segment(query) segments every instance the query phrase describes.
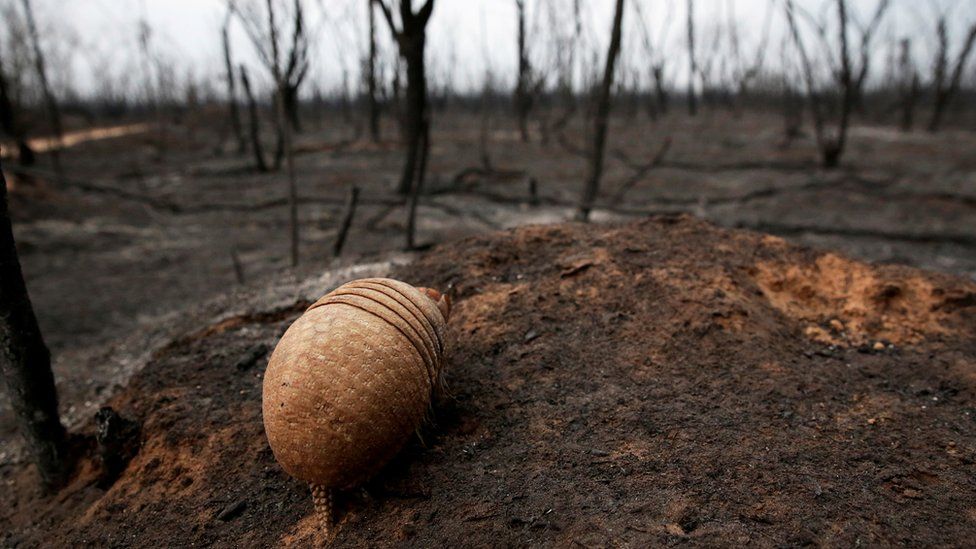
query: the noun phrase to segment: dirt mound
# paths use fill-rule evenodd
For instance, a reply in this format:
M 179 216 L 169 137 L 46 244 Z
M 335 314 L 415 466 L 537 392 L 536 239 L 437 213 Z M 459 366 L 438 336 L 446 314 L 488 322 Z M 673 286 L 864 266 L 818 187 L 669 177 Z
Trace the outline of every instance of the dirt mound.
M 782 260 L 758 263 L 753 274 L 764 295 L 775 308 L 805 324 L 807 334 L 822 342 L 837 344 L 893 343 L 898 345 L 919 342 L 937 335 L 952 332 L 957 309 L 961 306 L 976 305 L 976 293 L 970 287 L 948 289 L 921 273 L 898 267 L 876 268 L 832 254 L 824 254 L 812 262 L 796 265 L 786 264 Z
M 667 217 L 621 226 L 566 225 L 524 228 L 447 244 L 393 274 L 411 282 L 451 290 L 455 298 L 448 371 L 449 393 L 438 399 L 434 423 L 369 485 L 340 499 L 341 524 L 334 540 L 339 545 L 485 546 L 534 544 L 599 546 L 664 544 L 684 540 L 707 544 L 901 543 L 950 544 L 976 533 L 976 285 L 959 279 L 896 267 L 872 267 L 751 233 L 726 231 L 686 217 Z M 142 424 L 142 447 L 123 474 L 108 489 L 98 487 L 93 463 L 85 459 L 72 485 L 51 498 L 37 496 L 29 468 L 6 467 L 1 473 L 11 501 L 0 512 L 3 545 L 163 545 L 274 546 L 291 542 L 308 545 L 316 536 L 308 487 L 283 475 L 266 444 L 260 418 L 261 381 L 266 353 L 307 303 L 302 299 L 290 307 L 241 315 L 179 338 L 161 350 L 110 405 Z

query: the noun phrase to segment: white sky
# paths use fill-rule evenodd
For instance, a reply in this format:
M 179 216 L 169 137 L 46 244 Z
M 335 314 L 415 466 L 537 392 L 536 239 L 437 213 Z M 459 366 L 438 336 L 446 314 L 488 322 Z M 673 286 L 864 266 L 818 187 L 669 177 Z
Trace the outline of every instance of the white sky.
M 178 68 L 180 79 L 190 71 L 199 79 L 223 74 L 219 30 L 226 11 L 225 0 L 33 0 L 47 49 L 51 50 L 52 70 L 62 86 L 67 80 L 83 94 L 106 82 L 129 78 L 129 86 L 139 86 L 137 24 L 143 17 L 153 27 L 153 47 Z M 435 84 L 449 78 L 451 64 L 455 86 L 465 90 L 480 86 L 488 62 L 501 83 L 508 85 L 514 78 L 516 64 L 514 0 L 436 0 L 428 47 L 429 73 Z M 328 93 L 341 86 L 345 66 L 350 87 L 358 84 L 359 59 L 365 47 L 366 0 L 305 0 L 308 24 L 318 29 L 309 81 Z M 950 10 L 954 44 L 959 42 L 966 26 L 976 20 L 976 0 L 894 0 L 894 9 L 877 35 L 879 52 L 873 63 L 878 75 L 885 65 L 883 50 L 900 37 L 912 36 L 923 74 L 928 74 L 934 43 L 935 10 Z M 626 14 L 623 68 L 647 66 L 633 2 L 639 2 L 656 45 L 669 57 L 670 79 L 678 84 L 686 80 L 687 54 L 685 48 L 685 0 L 627 0 L 631 5 Z M 760 37 L 771 1 L 775 3 L 766 58 L 771 65 L 779 66 L 785 27 L 781 0 L 695 0 L 700 52 L 709 48 L 717 27 L 728 24 L 730 6 L 740 29 L 743 51 L 751 57 Z M 530 43 L 537 66 L 546 66 L 553 52 L 547 4 L 561 10 L 564 31 L 569 34 L 572 0 L 525 0 L 529 10 Z M 583 38 L 602 52 L 609 29 L 614 0 L 582 0 L 585 15 Z M 232 35 L 235 60 L 248 64 L 261 83 L 261 70 L 248 39 L 237 24 Z M 878 0 L 850 0 L 852 8 L 866 21 Z M 833 0 L 795 0 L 814 14 L 833 6 Z M 391 51 L 384 25 L 380 33 L 389 60 Z M 19 6 L 19 0 L 0 0 L 9 4 Z

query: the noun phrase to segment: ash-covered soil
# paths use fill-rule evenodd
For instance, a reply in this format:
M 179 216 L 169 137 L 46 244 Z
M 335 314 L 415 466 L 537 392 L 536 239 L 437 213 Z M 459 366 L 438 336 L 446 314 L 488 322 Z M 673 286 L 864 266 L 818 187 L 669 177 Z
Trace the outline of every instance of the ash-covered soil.
M 376 145 L 355 137 L 363 134 L 334 113 L 305 111 L 305 132 L 296 137 L 302 267 L 290 269 L 285 172 L 257 172 L 249 155 L 237 155 L 227 138 L 223 111 L 188 115 L 158 131 L 78 143 L 61 154 L 68 182 L 52 179 L 43 154 L 39 177 L 8 177 L 15 234 L 34 306 L 52 355 L 64 415 L 73 426 L 90 418 L 101 401 L 113 394 L 159 342 L 160 328 L 189 308 L 235 288 L 262 288 L 333 268 L 331 249 L 348 189 L 355 184 L 363 190 L 342 262 L 380 261 L 404 247 L 406 208 L 392 190 L 398 179 L 403 153 L 392 118 L 385 120 L 384 141 Z M 904 264 L 976 279 L 976 133 L 959 130 L 904 133 L 880 126 L 855 126 L 841 170 L 821 171 L 811 134 L 784 144 L 781 118 L 776 113 L 708 111 L 693 119 L 677 111 L 654 121 L 623 103 L 611 121 L 605 172 L 594 220 L 618 222 L 664 212 L 689 212 L 723 226 L 751 228 L 873 262 Z M 545 132 L 536 119 L 531 126 L 531 143 L 523 143 L 508 111 L 491 112 L 486 151 L 496 172 L 486 175 L 466 169 L 481 166 L 481 115 L 458 108 L 435 112 L 427 189 L 418 209 L 418 241 L 436 243 L 527 224 L 558 223 L 572 218 L 585 171 L 586 123 L 577 115 L 562 132 Z M 5 396 L 0 393 L 0 464 L 17 455 L 5 448 L 16 436 Z M 659 167 L 643 169 L 668 138 L 672 142 Z M 528 179 L 537 181 L 538 199 L 533 206 Z M 245 283 L 237 281 L 233 257 L 237 258 Z
M 455 300 L 447 376 L 449 391 L 437 400 L 432 423 L 373 483 L 340 498 L 336 546 L 645 546 L 690 542 L 696 545 L 876 545 L 880 544 L 963 545 L 976 533 L 976 286 L 966 279 L 897 266 L 871 266 L 840 255 L 797 247 L 776 237 L 718 228 L 689 217 L 659 217 L 631 224 L 531 226 L 462 240 L 439 246 L 393 274 L 412 283 L 452 290 Z M 305 297 L 272 307 L 241 292 L 235 314 L 197 325 L 161 348 L 110 402 L 122 415 L 142 422 L 141 449 L 115 484 L 100 489 L 93 460 L 84 458 L 70 486 L 54 496 L 39 496 L 31 469 L 9 464 L 0 469 L 6 502 L 0 509 L 0 544 L 20 546 L 306 546 L 319 540 L 307 486 L 288 478 L 275 463 L 263 433 L 260 412 L 261 380 L 269 349 L 309 302 Z

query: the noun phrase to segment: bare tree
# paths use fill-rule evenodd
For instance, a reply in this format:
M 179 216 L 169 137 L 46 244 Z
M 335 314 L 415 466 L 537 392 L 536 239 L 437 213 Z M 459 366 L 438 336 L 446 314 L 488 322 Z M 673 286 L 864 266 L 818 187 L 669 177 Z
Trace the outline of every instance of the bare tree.
M 664 22 L 655 45 L 644 16 L 640 1 L 633 3 L 638 20 L 638 28 L 640 29 L 645 55 L 648 61 L 649 74 L 652 88 L 649 98 L 647 110 L 652 119 L 668 111 L 669 97 L 665 80 L 665 67 L 666 57 L 663 53 L 663 48 L 667 31 L 671 20 L 670 16 L 673 3 L 669 1 L 667 5 L 667 13 L 664 18 Z
M 553 43 L 555 51 L 556 76 L 555 91 L 563 110 L 551 123 L 546 119 L 541 128 L 542 145 L 549 145 L 551 133 L 560 134 L 577 110 L 577 99 L 574 89 L 574 85 L 582 39 L 581 0 L 572 0 L 572 32 L 567 36 L 564 32 L 564 21 L 561 17 L 565 10 L 559 0 L 547 0 L 546 5 L 549 21 L 549 31 L 554 38 Z
M 375 143 L 380 142 L 380 107 L 377 82 L 377 50 L 376 29 L 375 12 L 372 0 L 367 0 L 368 18 L 368 29 L 369 47 L 365 75 L 367 87 L 369 114 L 370 139 Z
M 881 0 L 869 25 L 861 28 L 861 48 L 862 56 L 859 67 L 855 68 L 850 51 L 849 12 L 846 0 L 835 0 L 837 15 L 837 40 L 840 50 L 834 55 L 827 55 L 828 60 L 839 59 L 839 66 L 831 66 L 839 103 L 835 109 L 840 111 L 836 128 L 832 130 L 827 127 L 828 107 L 821 87 L 817 81 L 814 66 L 798 27 L 797 20 L 798 11 L 793 0 L 785 0 L 786 16 L 793 42 L 799 54 L 818 146 L 824 168 L 837 168 L 845 148 L 852 112 L 864 81 L 865 67 L 873 31 L 879 24 L 889 4 L 888 0 Z M 825 24 L 817 21 L 804 12 L 816 31 L 825 49 L 829 51 L 831 47 Z
M 310 46 L 305 24 L 304 7 L 302 0 L 293 0 L 290 14 L 291 22 L 290 40 L 287 45 L 282 43 L 281 36 L 283 29 L 279 28 L 275 2 L 271 0 L 265 0 L 264 5 L 265 15 L 252 3 L 230 2 L 229 6 L 237 13 L 261 61 L 275 82 L 276 94 L 280 96 L 288 123 L 293 131 L 300 132 L 302 128 L 299 113 L 299 91 L 306 77 L 310 67 L 308 55 Z M 275 157 L 275 168 L 279 167 L 283 156 L 285 136 L 279 131 Z M 268 27 L 273 22 L 273 28 Z
M 698 79 L 701 83 L 701 96 L 702 102 L 709 106 L 713 106 L 724 88 L 715 82 L 721 79 L 725 61 L 722 51 L 724 45 L 724 27 L 716 20 L 710 30 L 707 26 L 705 34 L 709 39 L 700 52 L 695 52 Z
M 687 39 L 689 59 L 689 72 L 688 91 L 687 98 L 689 115 L 694 116 L 697 114 L 697 98 L 695 88 L 695 80 L 699 73 L 695 45 L 694 3 L 694 0 L 687 0 Z
M 869 73 L 871 64 L 870 48 L 874 35 L 891 4 L 890 0 L 880 0 L 877 5 L 872 17 L 866 25 L 856 21 L 860 35 L 858 68 L 854 76 L 853 87 L 853 95 L 854 106 L 862 113 L 864 109 L 863 95 L 866 79 Z
M 242 85 L 247 102 L 249 118 L 249 131 L 252 150 L 256 163 L 257 169 L 262 172 L 267 172 L 269 169 L 264 157 L 263 149 L 260 137 L 260 121 L 257 103 L 252 88 L 246 67 L 242 64 L 239 69 Z
M 0 367 L 20 431 L 26 442 L 28 450 L 39 472 L 44 486 L 49 489 L 61 486 L 67 475 L 66 432 L 59 418 L 57 393 L 50 364 L 50 356 L 37 323 L 24 280 L 14 240 L 8 206 L 6 182 L 0 167 Z
M 427 87 L 424 53 L 426 42 L 426 27 L 434 7 L 434 0 L 427 0 L 418 11 L 413 12 L 411 0 L 399 0 L 399 11 L 400 27 L 396 24 L 391 8 L 382 0 L 374 0 L 381 10 L 399 50 L 400 56 L 406 64 L 407 79 L 406 102 L 404 113 L 404 128 L 406 132 L 407 148 L 401 179 L 397 188 L 398 194 L 407 195 L 413 190 L 416 180 L 418 163 L 425 165 L 429 147 L 423 135 L 429 125 Z
M 602 175 L 611 98 L 611 93 L 614 81 L 616 62 L 619 55 L 622 37 L 622 25 L 624 6 L 624 0 L 616 0 L 616 5 L 602 84 L 599 90 L 594 121 L 592 148 L 586 180 L 577 214 L 577 219 L 584 222 L 588 220 L 598 192 Z
M 56 139 L 56 145 L 50 149 L 55 170 L 60 177 L 62 173 L 60 159 L 60 149 L 63 139 L 63 130 L 60 109 L 51 89 L 47 77 L 45 56 L 40 44 L 39 34 L 37 28 L 32 5 L 30 0 L 22 0 L 22 4 L 34 55 L 35 68 L 47 111 L 50 125 Z
M 407 141 L 408 139 L 407 125 L 403 107 L 402 62 L 398 54 L 395 58 L 392 71 L 391 93 L 392 97 L 390 103 L 392 113 L 398 124 L 399 133 L 402 140 Z
M 229 35 L 229 31 L 233 13 L 233 8 L 229 6 L 221 31 L 227 85 L 229 116 L 232 129 L 236 141 L 239 154 L 243 154 L 246 150 L 247 146 L 240 115 L 239 105 L 237 100 L 236 83 L 237 79 L 234 71 L 231 50 L 231 45 Z
M 287 165 L 288 193 L 291 263 L 293 267 L 299 264 L 299 236 L 297 202 L 297 191 L 290 121 L 297 122 L 297 95 L 291 100 L 294 120 L 289 120 L 289 95 L 293 93 L 297 94 L 297 86 L 290 81 L 291 75 L 282 71 L 279 58 L 278 33 L 273 0 L 266 0 L 271 49 L 271 67 L 276 86 L 275 102 L 277 114 L 276 119 L 279 137 L 283 146 Z M 295 62 L 297 45 L 303 32 L 301 4 L 300 0 L 295 0 L 296 22 L 292 53 L 289 63 L 289 71 L 292 70 L 291 64 Z M 301 78 L 305 78 L 303 69 Z
M 291 39 L 287 49 L 283 50 L 275 0 L 265 0 L 263 18 L 253 4 L 239 4 L 231 1 L 228 6 L 238 14 L 262 62 L 271 74 L 275 87 L 273 99 L 277 140 L 273 168 L 279 169 L 283 158 L 286 164 L 287 180 L 291 266 L 297 266 L 299 259 L 299 237 L 297 191 L 292 131 L 300 131 L 298 92 L 309 68 L 308 54 L 309 43 L 305 27 L 303 4 L 301 0 L 292 0 L 292 14 Z M 259 167 L 262 163 L 254 122 L 257 116 L 252 111 L 252 136 Z M 250 97 L 250 86 L 246 83 L 245 89 Z
M 529 142 L 528 117 L 532 109 L 534 101 L 534 89 L 532 70 L 527 47 L 525 11 L 524 0 L 515 0 L 517 17 L 518 73 L 514 98 L 515 108 L 522 142 Z
M 731 50 L 734 65 L 733 72 L 733 80 L 737 88 L 735 92 L 740 100 L 748 95 L 751 85 L 760 75 L 764 67 L 771 31 L 771 27 L 775 5 L 775 0 L 770 0 L 764 19 L 763 29 L 753 57 L 747 61 L 741 47 L 737 22 L 735 18 L 733 0 L 729 0 L 728 8 L 729 14 L 729 31 Z
M 946 15 L 940 14 L 937 25 L 937 34 L 939 46 L 934 68 L 933 85 L 934 98 L 933 111 L 928 127 L 929 132 L 936 132 L 940 128 L 945 110 L 959 90 L 963 72 L 976 41 L 976 23 L 972 24 L 969 28 L 962 47 L 953 65 L 949 58 L 949 42 Z M 952 64 L 951 74 L 949 68 Z
M 818 147 L 821 153 L 824 167 L 837 167 L 845 145 L 853 99 L 851 91 L 852 83 L 848 45 L 847 18 L 847 10 L 845 0 L 838 0 L 840 56 L 842 65 L 837 76 L 842 92 L 840 120 L 835 135 L 829 135 L 826 126 L 826 114 L 817 85 L 813 65 L 796 23 L 796 9 L 792 0 L 786 0 L 786 12 L 791 34 L 800 57 L 815 127 Z
M 300 0 L 295 0 L 293 9 L 294 19 L 291 45 L 283 71 L 279 74 L 282 85 L 281 96 L 284 109 L 293 129 L 298 132 L 302 131 L 301 119 L 299 115 L 299 89 L 305 78 L 310 65 L 308 61 L 308 50 L 309 46 L 305 31 L 302 4 Z
M 156 120 L 155 128 L 156 132 L 156 153 L 160 157 L 165 154 L 166 146 L 166 129 L 162 106 L 163 70 L 159 58 L 153 55 L 151 44 L 152 38 L 152 28 L 146 19 L 140 19 L 138 26 L 138 39 L 140 46 L 140 59 L 142 63 L 142 76 L 145 86 L 145 100 L 150 105 L 153 115 Z

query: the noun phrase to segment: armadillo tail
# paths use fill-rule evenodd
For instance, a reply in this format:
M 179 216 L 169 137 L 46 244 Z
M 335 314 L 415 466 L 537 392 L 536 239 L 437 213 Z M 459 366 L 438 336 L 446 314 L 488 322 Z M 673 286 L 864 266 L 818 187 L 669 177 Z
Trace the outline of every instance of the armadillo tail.
M 319 521 L 321 529 L 323 534 L 328 534 L 333 526 L 333 497 L 332 490 L 324 486 L 312 484 L 310 486 L 313 498 L 314 512 Z

